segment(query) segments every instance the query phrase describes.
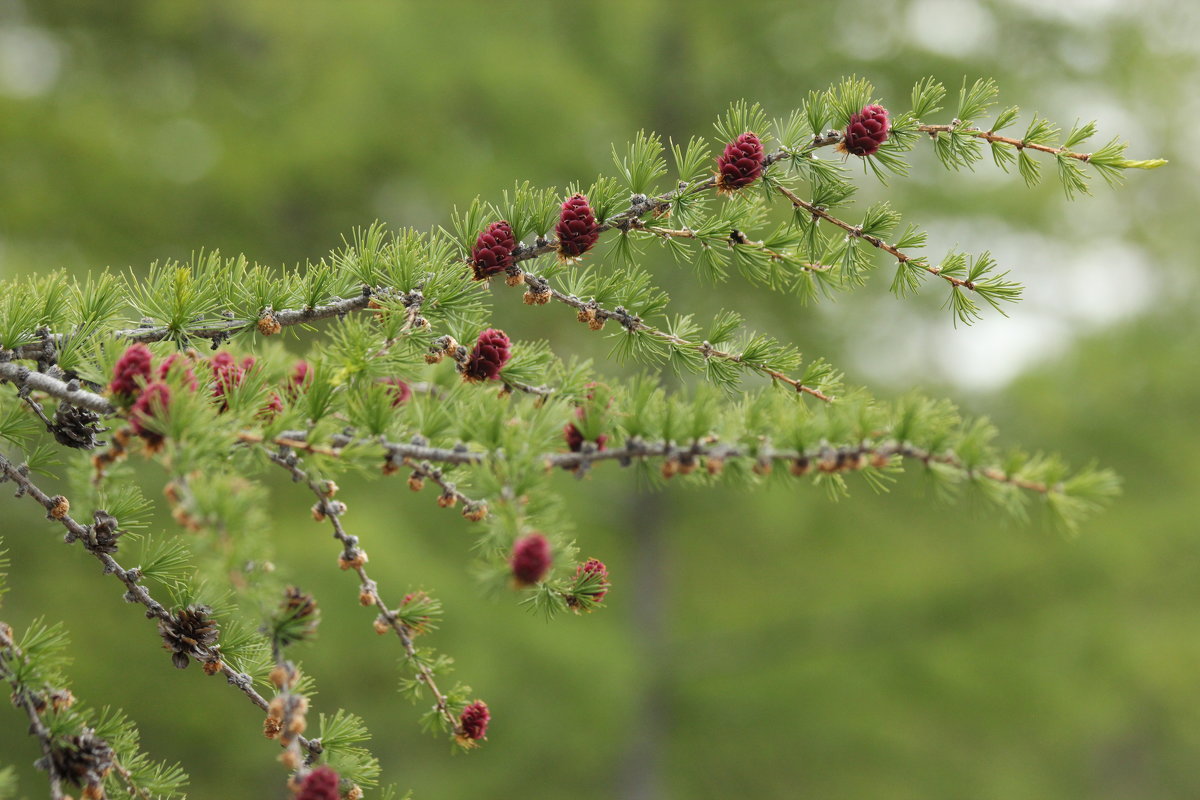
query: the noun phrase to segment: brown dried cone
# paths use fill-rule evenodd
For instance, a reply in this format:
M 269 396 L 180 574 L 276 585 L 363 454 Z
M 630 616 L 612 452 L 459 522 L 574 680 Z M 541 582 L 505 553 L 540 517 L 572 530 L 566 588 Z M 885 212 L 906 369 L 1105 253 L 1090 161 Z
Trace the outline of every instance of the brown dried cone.
M 84 728 L 79 734 L 63 737 L 54 743 L 49 756 L 51 763 L 44 766 L 51 768 L 52 772 L 62 776 L 76 786 L 85 787 L 85 791 L 91 790 L 90 797 L 103 797 L 102 785 L 104 777 L 111 771 L 114 765 L 114 754 L 110 745 L 90 728 Z M 90 787 L 98 787 L 101 793 L 95 794 L 96 790 Z M 44 757 L 39 764 L 46 761 Z
M 440 363 L 443 358 L 448 354 L 453 352 L 458 348 L 458 344 L 453 337 L 447 335 L 438 338 L 434 340 L 425 356 L 425 360 L 427 364 L 433 364 Z
M 64 401 L 59 403 L 55 413 L 55 421 L 49 430 L 60 445 L 77 449 L 90 450 L 104 443 L 95 436 L 110 429 L 100 425 L 101 417 L 93 411 L 75 406 Z
M 90 548 L 95 551 L 114 555 L 118 550 L 117 539 L 125 533 L 119 529 L 117 519 L 103 510 L 97 510 L 93 512 L 92 536 L 94 543 Z
M 264 718 L 263 731 L 264 736 L 269 739 L 274 739 L 278 737 L 281 731 L 282 727 L 281 719 L 271 716 Z
M 487 517 L 488 511 L 488 507 L 486 503 L 482 501 L 478 501 L 464 506 L 462 513 L 465 518 L 471 521 L 480 521 Z
M 60 712 L 73 706 L 75 702 L 75 698 L 72 692 L 67 689 L 55 689 L 50 692 L 48 697 L 51 708 L 56 712 Z
M 159 621 L 159 632 L 164 642 L 164 648 L 172 652 L 172 663 L 179 669 L 187 668 L 189 661 L 189 656 L 196 647 L 210 649 L 215 646 L 219 637 L 219 631 L 215 621 L 211 619 L 212 609 L 204 605 L 190 605 L 175 612 L 170 622 Z

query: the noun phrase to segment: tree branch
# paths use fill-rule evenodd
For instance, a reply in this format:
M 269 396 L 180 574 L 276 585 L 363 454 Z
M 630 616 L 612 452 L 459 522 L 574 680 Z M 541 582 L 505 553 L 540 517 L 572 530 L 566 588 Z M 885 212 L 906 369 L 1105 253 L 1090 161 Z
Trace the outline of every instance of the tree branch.
M 298 456 L 287 447 L 281 445 L 281 452 L 276 452 L 264 447 L 264 452 L 272 462 L 287 470 L 296 482 L 305 484 L 316 497 L 314 517 L 328 519 L 333 529 L 333 535 L 344 547 L 339 561 L 343 569 L 353 569 L 360 581 L 360 600 L 366 605 L 373 605 L 379 612 L 378 618 L 398 637 L 410 663 L 414 666 L 419 680 L 428 686 L 435 699 L 435 706 L 439 715 L 455 730 L 459 722 L 449 710 L 448 697 L 439 690 L 433 673 L 417 652 L 413 639 L 416 632 L 401 621 L 396 610 L 386 604 L 379 592 L 377 583 L 369 576 L 365 568 L 367 556 L 359 545 L 359 538 L 346 532 L 339 517 L 346 511 L 345 504 L 331 499 L 337 488 L 327 481 L 317 481 L 298 465 Z
M 32 391 L 40 391 L 79 407 L 107 416 L 117 413 L 117 409 L 104 397 L 81 388 L 79 380 L 64 381 L 47 374 L 35 371 L 9 361 L 0 361 L 0 381 L 7 381 L 16 385 L 21 393 Z
M 800 381 L 765 365 L 746 361 L 740 355 L 720 350 L 705 342 L 692 342 L 648 325 L 637 316 L 620 307 L 610 310 L 598 305 L 594 300 L 584 301 L 577 297 L 566 294 L 550 286 L 547 280 L 531 273 L 524 273 L 524 280 L 534 293 L 548 294 L 554 300 L 574 308 L 588 318 L 616 321 L 629 331 L 640 332 L 675 345 L 697 351 L 706 358 L 714 358 L 736 363 L 793 387 L 798 392 L 804 393 L 824 402 L 832 402 L 835 398 L 804 384 Z
M 111 555 L 103 550 L 93 527 L 79 523 L 68 514 L 69 502 L 62 495 L 50 497 L 28 478 L 27 471 L 0 455 L 0 482 L 11 479 L 18 487 L 17 496 L 30 496 L 47 510 L 49 519 L 57 521 L 67 529 L 67 544 L 79 539 L 87 551 L 103 564 L 105 573 L 115 575 L 126 587 L 125 599 L 129 602 L 140 604 L 146 609 L 146 617 L 170 624 L 175 619 L 170 611 L 155 599 L 140 581 L 141 574 L 138 568 L 126 569 Z M 218 651 L 197 643 L 191 646 L 187 655 L 201 664 L 220 663 L 219 671 L 255 705 L 265 712 L 268 708 L 268 701 L 254 689 L 252 676 L 237 671 L 221 659 Z M 319 742 L 300 737 L 301 745 L 315 754 L 322 752 Z M 102 511 L 95 514 L 104 516 Z
M 997 142 L 1010 145 L 1019 150 L 1024 149 L 1029 149 L 1047 153 L 1056 156 L 1060 155 L 1084 162 L 1090 161 L 1091 153 L 1086 154 L 1074 152 L 1064 147 L 1056 147 L 1029 142 L 1022 139 L 1002 136 L 992 132 L 973 127 L 963 127 L 956 124 L 949 124 L 933 125 L 921 124 L 916 127 L 918 131 L 930 134 L 931 138 L 936 138 L 938 133 L 960 132 L 990 142 Z
M 68 776 L 61 775 L 54 759 L 54 746 L 53 735 L 42 720 L 36 705 L 27 688 L 17 679 L 16 675 L 8 663 L 10 659 L 25 660 L 25 656 L 17 646 L 12 636 L 12 628 L 0 621 L 0 676 L 12 687 L 11 702 L 25 712 L 30 722 L 29 733 L 38 740 L 49 779 L 51 800 L 61 800 L 65 797 L 62 787 L 62 780 Z

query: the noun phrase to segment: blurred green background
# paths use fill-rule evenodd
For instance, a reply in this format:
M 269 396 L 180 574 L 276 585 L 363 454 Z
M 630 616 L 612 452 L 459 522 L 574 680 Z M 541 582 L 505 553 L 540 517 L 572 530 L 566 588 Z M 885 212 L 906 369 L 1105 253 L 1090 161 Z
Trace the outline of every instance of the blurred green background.
M 703 314 L 736 305 L 756 324 L 846 368 L 849 380 L 891 395 L 918 385 L 997 419 L 1006 440 L 1112 466 L 1125 477 L 1125 496 L 1075 538 L 997 518 L 985 508 L 938 503 L 912 475 L 882 498 L 861 485 L 841 504 L 789 481 L 762 492 L 641 491 L 617 470 L 599 470 L 586 482 L 557 478 L 572 505 L 584 554 L 605 558 L 615 581 L 606 612 L 547 624 L 506 602 L 485 601 L 469 577 L 470 526 L 394 480 L 344 487 L 381 584 L 435 590 L 448 609 L 437 643 L 494 711 L 488 746 L 466 758 L 416 728 L 417 711 L 396 695 L 396 643 L 376 636 L 297 487 L 277 485 L 274 535 L 281 568 L 318 596 L 325 614 L 320 643 L 301 655 L 318 680 L 317 711 L 345 707 L 366 717 L 388 781 L 428 797 L 682 798 L 1188 798 L 1200 796 L 1200 518 L 1199 334 L 1195 311 L 1197 56 L 1200 5 L 1184 0 L 841 0 L 837 3 L 498 3 L 0 0 L 0 274 L 133 267 L 214 247 L 275 265 L 319 258 L 359 224 L 446 224 L 450 208 L 524 180 L 557 186 L 611 172 L 610 148 L 644 127 L 680 139 L 703 132 L 732 99 L 747 97 L 784 116 L 806 92 L 853 73 L 871 78 L 884 102 L 903 109 L 916 78 L 997 77 L 1003 99 L 1067 125 L 1082 117 L 1131 141 L 1131 157 L 1169 157 L 1167 169 L 1130 175 L 1127 187 L 1068 204 L 1054 181 L 1032 190 L 983 163 L 976 173 L 947 174 L 919 147 L 911 178 L 895 180 L 887 196 L 931 234 L 932 250 L 990 248 L 1028 287 L 1028 299 L 1005 318 L 954 331 L 938 293 L 903 303 L 890 296 L 882 273 L 864 291 L 815 308 L 733 284 L 702 286 L 668 260 L 652 262 L 677 307 Z M 75 693 L 94 703 L 121 706 L 140 722 L 149 753 L 185 765 L 196 797 L 281 798 L 283 773 L 246 700 L 196 670 L 174 671 L 153 632 L 79 548 L 68 548 L 30 503 L 4 500 L 0 528 L 15 564 L 3 618 L 21 628 L 37 615 L 65 620 L 75 643 Z M 497 301 L 498 321 L 520 338 L 551 336 L 561 354 L 592 344 L 570 315 Z M 22 718 L 0 706 L 0 763 L 17 763 L 27 797 L 45 791 Z M 865 178 L 864 200 L 884 193 Z

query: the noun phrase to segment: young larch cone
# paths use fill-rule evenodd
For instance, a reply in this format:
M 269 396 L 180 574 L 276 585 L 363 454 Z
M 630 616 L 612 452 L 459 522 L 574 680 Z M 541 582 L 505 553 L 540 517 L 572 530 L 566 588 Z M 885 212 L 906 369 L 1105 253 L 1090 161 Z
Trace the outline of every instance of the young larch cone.
M 873 104 L 865 107 L 860 111 L 851 115 L 849 123 L 845 129 L 843 141 L 838 147 L 844 152 L 861 157 L 873 155 L 888 138 L 890 125 L 888 111 L 882 106 Z
M 752 132 L 747 131 L 739 136 L 735 141 L 729 143 L 717 160 L 718 167 L 717 182 L 719 190 L 725 192 L 733 192 L 751 184 L 761 176 L 765 155 L 760 139 Z
M 158 378 L 164 382 L 173 371 L 182 375 L 186 386 L 192 391 L 196 391 L 198 387 L 197 379 L 192 367 L 192 360 L 190 356 L 177 353 L 172 353 L 161 363 L 158 369 Z
M 284 407 L 282 399 L 277 392 L 272 392 L 266 404 L 261 408 L 256 416 L 257 418 L 269 420 L 277 414 L 283 411 Z
M 572 260 L 580 258 L 595 245 L 599 237 L 597 221 L 586 197 L 581 194 L 575 194 L 562 204 L 560 219 L 555 228 L 555 232 L 558 238 L 558 250 L 560 258 L 564 260 Z
M 475 701 L 466 707 L 460 717 L 459 738 L 468 742 L 481 740 L 486 738 L 486 733 L 490 718 L 490 713 L 486 704 L 482 701 Z
M 320 766 L 308 773 L 296 794 L 296 800 L 339 800 L 339 776 L 333 769 L 327 766 Z
M 377 382 L 389 386 L 393 396 L 392 405 L 393 408 L 398 407 L 410 399 L 412 392 L 409 384 L 399 378 L 391 377 L 393 378 L 382 378 Z
M 213 397 L 221 401 L 220 406 L 222 411 L 228 409 L 227 393 L 241 385 L 245 377 L 246 361 L 240 366 L 229 352 L 221 352 L 212 357 L 210 364 L 214 380 L 213 391 Z M 251 366 L 254 361 L 247 359 Z
M 313 376 L 310 365 L 305 361 L 301 360 L 295 364 L 290 374 L 288 384 L 285 391 L 289 399 L 293 399 L 307 390 L 312 381 Z
M 585 441 L 583 434 L 574 423 L 568 423 L 564 428 L 564 438 L 569 449 L 573 452 L 580 452 Z M 607 435 L 601 434 L 596 438 L 595 442 L 597 449 L 603 451 L 606 447 Z
M 470 381 L 484 381 L 497 379 L 501 369 L 511 356 L 509 339 L 505 333 L 498 329 L 487 329 L 480 334 L 463 368 L 463 374 Z
M 512 254 L 517 244 L 508 221 L 501 220 L 490 224 L 478 237 L 471 254 L 473 271 L 475 280 L 483 280 L 506 271 L 514 264 Z
M 153 445 L 161 444 L 163 436 L 149 428 L 146 422 L 155 418 L 169 406 L 171 395 L 169 387 L 164 383 L 156 381 L 146 386 L 136 400 L 130 410 L 129 419 L 133 432 Z
M 131 398 L 138 394 L 146 383 L 150 381 L 152 369 L 152 354 L 146 345 L 137 343 L 126 349 L 114 366 L 113 377 L 108 387 L 109 392 L 117 397 Z
M 576 579 L 586 576 L 599 576 L 599 586 L 587 593 L 594 602 L 600 602 L 607 594 L 609 587 L 608 574 L 605 564 L 596 558 L 589 558 L 585 563 L 577 566 Z
M 528 586 L 538 583 L 550 568 L 552 560 L 550 545 L 545 536 L 540 533 L 533 533 L 517 540 L 514 544 L 510 564 L 513 576 L 519 586 Z

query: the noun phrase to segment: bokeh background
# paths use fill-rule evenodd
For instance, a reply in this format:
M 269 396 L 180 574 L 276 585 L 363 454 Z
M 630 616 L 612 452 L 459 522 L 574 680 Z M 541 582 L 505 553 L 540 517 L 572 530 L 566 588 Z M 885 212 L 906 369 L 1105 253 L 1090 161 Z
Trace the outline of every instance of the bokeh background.
M 374 637 L 297 488 L 280 485 L 273 501 L 280 566 L 319 596 L 325 615 L 320 644 L 302 655 L 321 686 L 317 709 L 345 707 L 366 717 L 388 780 L 424 798 L 478 797 L 669 798 L 1184 798 L 1200 796 L 1200 425 L 1200 330 L 1196 324 L 1198 4 L 1184 0 L 875 0 L 657 3 L 355 2 L 0 0 L 0 276 L 56 269 L 133 268 L 211 248 L 278 265 L 318 258 L 372 219 L 427 228 L 478 194 L 491 199 L 516 179 L 557 186 L 611 172 L 610 148 L 644 127 L 678 139 L 704 132 L 731 100 L 747 97 L 781 117 L 807 92 L 855 72 L 874 81 L 884 102 L 903 108 L 915 79 L 998 78 L 1003 99 L 1067 125 L 1081 117 L 1131 141 L 1131 157 L 1169 157 L 1169 168 L 1130 175 L 1126 188 L 1067 203 L 1054 180 L 1032 190 L 984 162 L 975 173 L 949 174 L 919 147 L 911 178 L 895 180 L 887 196 L 931 234 L 932 250 L 990 248 L 1029 289 L 1010 317 L 955 331 L 937 296 L 898 302 L 881 274 L 863 291 L 814 308 L 735 285 L 700 286 L 668 260 L 652 262 L 678 307 L 704 314 L 735 305 L 758 325 L 833 361 L 884 396 L 919 386 L 997 419 L 1006 440 L 1117 468 L 1126 494 L 1076 537 L 997 518 L 985 508 L 938 503 L 913 476 L 882 498 L 861 485 L 841 504 L 796 483 L 757 493 L 641 490 L 614 469 L 580 483 L 562 475 L 584 551 L 606 559 L 616 584 L 606 612 L 547 624 L 508 603 L 484 600 L 469 575 L 470 529 L 394 480 L 345 487 L 382 583 L 435 589 L 449 612 L 436 640 L 495 714 L 487 747 L 465 758 L 417 730 L 417 710 L 398 697 L 395 642 Z M 172 670 L 151 629 L 77 548 L 67 548 L 30 504 L 1 500 L 0 527 L 15 564 L 4 616 L 20 628 L 36 615 L 65 620 L 75 643 L 75 693 L 124 708 L 141 723 L 147 750 L 190 771 L 194 797 L 280 798 L 282 772 L 246 700 L 195 670 Z M 498 303 L 498 319 L 519 337 L 551 336 L 563 353 L 593 342 L 568 314 Z M 18 764 L 26 796 L 45 791 L 21 717 L 0 706 L 0 762 Z

